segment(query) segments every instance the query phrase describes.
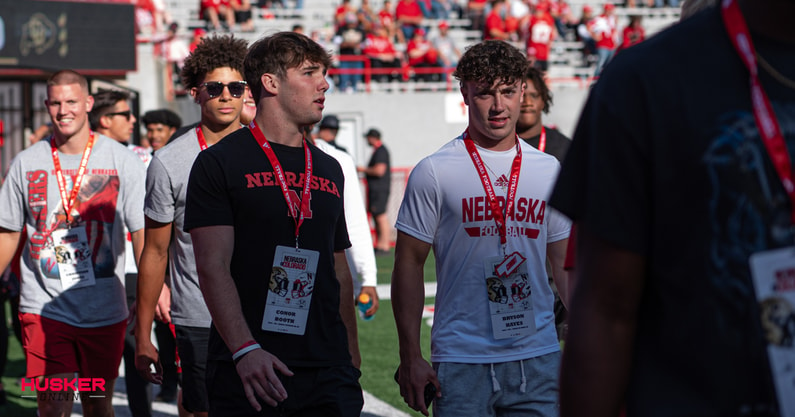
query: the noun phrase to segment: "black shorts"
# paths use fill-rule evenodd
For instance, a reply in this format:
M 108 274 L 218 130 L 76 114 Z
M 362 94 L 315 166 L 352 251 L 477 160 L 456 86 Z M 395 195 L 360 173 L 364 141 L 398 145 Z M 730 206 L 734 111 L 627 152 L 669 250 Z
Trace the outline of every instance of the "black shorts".
M 536 60 L 534 63 L 534 67 L 540 71 L 545 72 L 548 70 L 548 66 L 549 64 L 547 60 Z
M 235 22 L 238 23 L 243 23 L 248 21 L 252 19 L 252 11 L 250 10 L 246 10 L 242 11 L 235 11 L 234 14 Z
M 368 194 L 368 211 L 373 215 L 378 215 L 382 214 L 386 212 L 387 204 L 389 193 L 380 192 L 371 190 Z
M 175 325 L 176 341 L 182 372 L 182 406 L 191 413 L 200 412 L 207 412 L 209 408 L 207 390 L 205 381 L 208 344 L 210 329 L 206 328 Z
M 208 362 L 207 382 L 210 395 L 211 395 L 209 417 L 260 416 L 280 416 L 289 415 L 339 417 L 359 417 L 363 406 L 362 390 L 358 381 L 361 375 L 359 370 L 350 365 L 337 367 L 319 368 L 290 368 L 295 376 L 289 377 L 277 373 L 288 394 L 288 398 L 274 408 L 261 401 L 262 411 L 257 414 L 246 398 L 241 380 L 232 361 L 212 360 Z

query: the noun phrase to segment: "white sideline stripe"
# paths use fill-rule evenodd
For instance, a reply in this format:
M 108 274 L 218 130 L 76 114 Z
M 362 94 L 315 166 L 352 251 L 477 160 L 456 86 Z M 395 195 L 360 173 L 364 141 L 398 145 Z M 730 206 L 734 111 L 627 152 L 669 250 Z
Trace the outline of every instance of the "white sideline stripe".
M 410 415 L 395 408 L 367 392 L 363 390 L 364 404 L 361 417 L 410 417 Z M 121 363 L 119 370 L 119 377 L 115 384 L 112 403 L 116 417 L 132 417 L 131 413 L 128 406 L 125 381 L 124 376 L 124 367 Z M 152 417 L 173 417 L 178 416 L 178 410 L 176 405 L 172 403 L 153 402 L 152 407 Z M 389 284 L 377 285 L 377 293 L 380 299 L 389 300 L 391 297 L 391 288 Z M 75 401 L 72 410 L 71 417 L 83 417 L 82 406 L 79 401 Z M 431 297 L 436 295 L 436 283 L 425 284 L 426 297 Z M 152 395 L 157 395 L 158 387 L 154 386 Z
M 368 392 L 363 391 L 364 405 L 361 416 L 364 417 L 410 417 L 410 415 L 399 410 L 393 407 L 387 403 L 377 398 Z M 120 369 L 120 375 L 116 382 L 112 403 L 116 417 L 132 417 L 129 407 L 125 390 L 124 372 L 123 365 Z M 173 417 L 178 416 L 178 410 L 175 403 L 152 402 L 152 417 Z M 81 401 L 75 401 L 72 410 L 71 417 L 83 417 Z M 153 395 L 156 395 L 159 387 L 153 386 Z
M 368 392 L 364 391 L 364 406 L 362 412 L 362 417 L 410 417 L 410 415 L 399 410 L 374 396 Z M 123 363 L 119 370 L 119 377 L 116 382 L 113 398 L 113 408 L 117 417 L 132 417 L 128 405 L 125 386 Z M 177 406 L 172 403 L 153 402 L 152 407 L 152 417 L 171 417 L 178 416 Z M 390 284 L 380 284 L 376 288 L 379 299 L 386 300 L 391 299 L 391 288 Z M 425 284 L 425 297 L 431 297 L 435 296 L 437 287 L 435 282 Z M 75 401 L 71 417 L 82 417 L 82 407 L 79 401 Z M 153 395 L 157 395 L 158 387 L 153 386 Z

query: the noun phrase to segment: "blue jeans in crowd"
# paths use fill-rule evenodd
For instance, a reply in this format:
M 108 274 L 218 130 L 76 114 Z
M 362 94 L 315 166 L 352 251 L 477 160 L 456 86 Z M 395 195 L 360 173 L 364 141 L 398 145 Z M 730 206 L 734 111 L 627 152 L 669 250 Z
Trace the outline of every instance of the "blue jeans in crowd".
M 606 64 L 608 63 L 612 56 L 614 51 L 608 48 L 597 48 L 596 53 L 597 51 L 598 60 L 597 65 L 594 76 L 598 76 Z
M 342 73 L 339 78 L 340 82 L 338 87 L 340 91 L 345 91 L 349 86 L 355 91 L 359 81 L 361 80 L 361 75 L 357 74 L 352 74 Z M 362 62 L 356 61 L 340 61 L 339 66 L 340 69 L 359 69 L 363 68 Z

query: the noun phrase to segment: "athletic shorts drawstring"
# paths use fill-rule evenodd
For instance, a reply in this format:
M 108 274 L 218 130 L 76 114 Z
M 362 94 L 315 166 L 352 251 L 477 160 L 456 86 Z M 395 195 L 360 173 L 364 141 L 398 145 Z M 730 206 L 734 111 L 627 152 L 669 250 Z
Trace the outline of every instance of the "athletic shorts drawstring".
M 501 388 L 496 376 L 496 374 L 494 368 L 494 363 L 490 364 L 490 370 L 492 381 L 493 388 L 493 392 L 497 392 L 501 390 Z

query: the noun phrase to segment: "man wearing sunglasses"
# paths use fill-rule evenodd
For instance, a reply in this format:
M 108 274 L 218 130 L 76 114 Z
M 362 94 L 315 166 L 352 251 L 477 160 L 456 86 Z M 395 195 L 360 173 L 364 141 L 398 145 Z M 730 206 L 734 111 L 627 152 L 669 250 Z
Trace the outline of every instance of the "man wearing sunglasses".
M 128 92 L 120 90 L 102 90 L 93 95 L 95 104 L 89 115 L 89 122 L 93 130 L 127 146 L 131 150 L 136 153 L 147 166 L 151 158 L 151 154 L 145 148 L 132 144 L 131 140 L 137 120 L 129 105 L 130 96 Z
M 324 77 L 331 63 L 328 51 L 304 35 L 291 32 L 281 32 L 258 40 L 250 47 L 245 62 L 246 79 L 258 104 L 256 116 L 250 127 L 242 129 L 198 156 L 190 175 L 185 214 L 185 227 L 193 240 L 201 287 L 212 316 L 207 372 L 211 414 L 229 416 L 277 416 L 286 415 L 359 416 L 363 403 L 358 369 L 360 362 L 351 275 L 344 252 L 350 245 L 343 209 L 344 177 L 339 164 L 330 156 L 304 140 L 304 127 L 321 121 L 328 83 Z
M 195 158 L 202 150 L 214 145 L 227 135 L 239 129 L 246 84 L 243 80 L 243 62 L 247 47 L 247 41 L 229 36 L 217 36 L 204 39 L 185 61 L 181 75 L 184 84 L 202 111 L 199 125 L 172 140 L 155 154 L 147 174 L 147 192 L 144 211 L 146 217 L 145 242 L 141 263 L 138 291 L 138 321 L 136 329 L 138 372 L 151 382 L 161 383 L 163 378 L 159 355 L 150 340 L 151 324 L 154 318 L 173 322 L 176 330 L 177 344 L 182 370 L 182 396 L 180 403 L 187 411 L 199 416 L 206 415 L 208 410 L 207 393 L 204 382 L 208 340 L 211 319 L 200 290 L 191 238 L 183 229 L 183 223 L 188 177 Z M 170 261 L 170 288 L 163 285 L 166 268 Z M 152 364 L 157 368 L 155 373 L 149 372 Z
M 89 115 L 89 121 L 93 130 L 122 144 L 135 153 L 147 167 L 153 156 L 145 148 L 130 143 L 136 121 L 129 104 L 130 94 L 122 90 L 102 90 L 93 94 L 94 105 Z M 152 397 L 151 388 L 146 380 L 139 376 L 135 367 L 135 338 L 130 334 L 131 322 L 125 336 L 125 341 L 123 354 L 125 370 L 125 384 L 129 407 L 133 417 L 148 417 L 152 415 L 151 407 Z M 126 232 L 125 253 L 125 288 L 128 306 L 134 306 L 136 299 L 136 291 L 138 275 L 130 234 Z M 164 326 L 167 333 L 160 330 L 157 334 L 170 335 L 168 327 Z M 159 338 L 159 344 L 164 345 L 165 339 Z M 173 378 L 174 390 L 177 381 Z

